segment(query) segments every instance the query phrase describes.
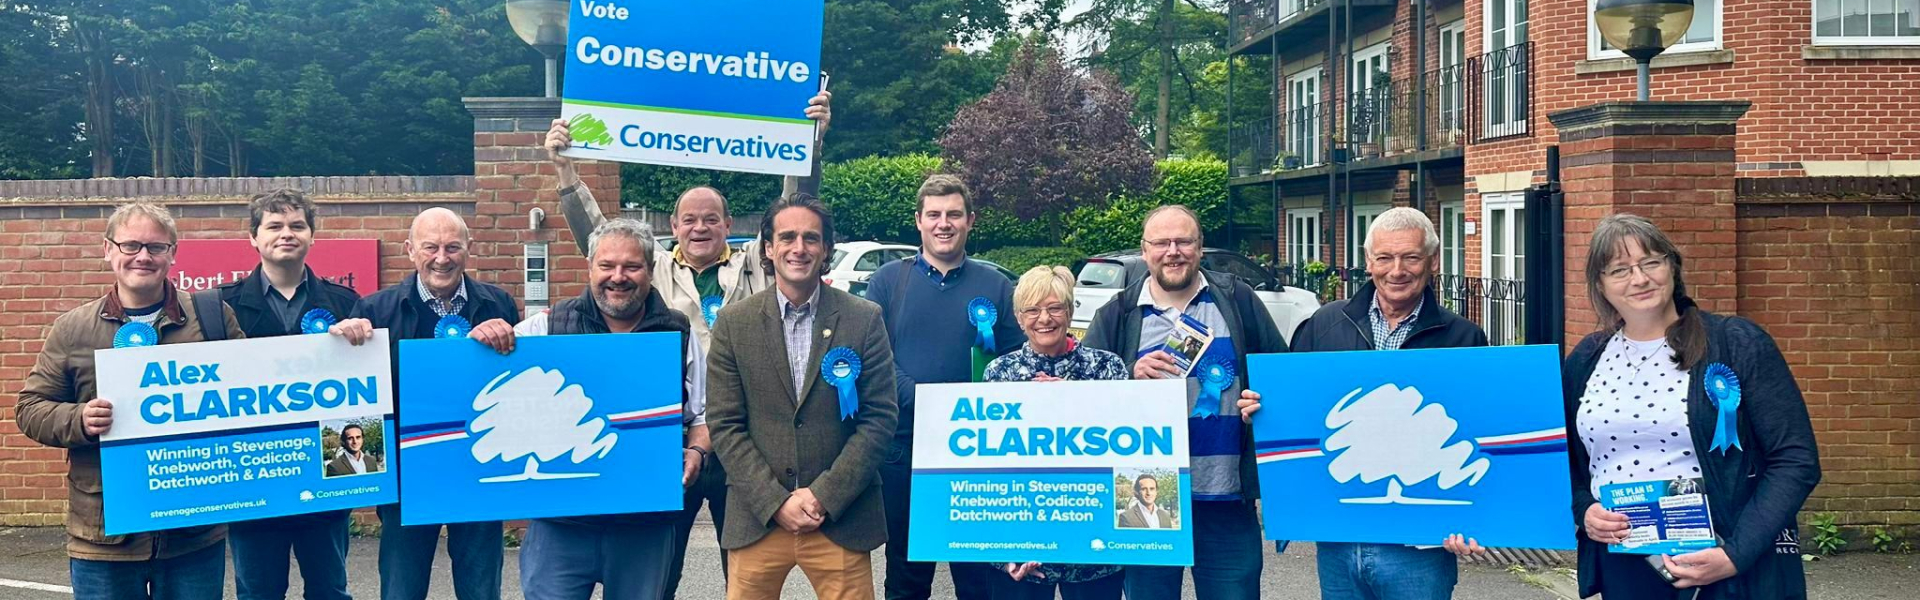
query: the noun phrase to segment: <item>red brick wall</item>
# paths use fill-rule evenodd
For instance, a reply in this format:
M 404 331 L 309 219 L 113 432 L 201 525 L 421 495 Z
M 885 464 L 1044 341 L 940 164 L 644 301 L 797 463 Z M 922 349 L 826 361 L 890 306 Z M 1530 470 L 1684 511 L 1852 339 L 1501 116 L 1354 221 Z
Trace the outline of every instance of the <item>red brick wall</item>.
M 1836 512 L 1842 525 L 1899 525 L 1908 538 L 1920 532 L 1920 257 L 1920 200 L 1854 201 L 1767 198 L 1740 200 L 1738 225 L 1737 296 L 1739 313 L 1763 325 L 1775 338 L 1801 386 L 1819 443 L 1824 480 L 1804 508 L 1809 512 Z

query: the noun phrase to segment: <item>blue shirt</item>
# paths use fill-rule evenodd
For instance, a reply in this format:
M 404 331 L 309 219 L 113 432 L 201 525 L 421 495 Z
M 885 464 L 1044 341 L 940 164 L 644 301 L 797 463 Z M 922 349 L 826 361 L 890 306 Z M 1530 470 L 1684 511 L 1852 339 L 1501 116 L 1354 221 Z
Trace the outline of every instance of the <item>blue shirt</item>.
M 1215 417 L 1189 417 L 1189 448 L 1191 469 L 1192 499 L 1203 501 L 1236 500 L 1241 498 L 1240 461 L 1242 438 L 1242 423 L 1228 399 L 1238 398 L 1241 385 L 1237 382 L 1221 394 L 1222 406 Z M 1223 359 L 1230 362 L 1236 359 L 1235 345 L 1222 311 L 1204 277 L 1199 277 L 1194 285 L 1204 286 L 1183 310 L 1155 306 L 1150 290 L 1141 290 L 1138 307 L 1142 320 L 1136 358 L 1162 349 L 1181 314 L 1203 323 L 1214 337 L 1197 362 Z M 1198 380 L 1189 376 L 1189 410 L 1198 397 Z
M 1012 351 L 1026 342 L 1025 334 L 1015 324 L 1012 307 L 1013 283 L 995 270 L 964 264 L 936 278 L 928 272 L 924 258 L 918 257 L 893 261 L 881 266 L 869 279 L 866 298 L 878 304 L 893 347 L 900 416 L 895 433 L 896 443 L 912 439 L 915 390 L 917 383 L 964 383 L 973 380 L 973 349 L 978 333 L 969 316 L 967 305 L 976 298 L 987 298 L 995 307 L 999 316 L 992 329 L 996 355 Z

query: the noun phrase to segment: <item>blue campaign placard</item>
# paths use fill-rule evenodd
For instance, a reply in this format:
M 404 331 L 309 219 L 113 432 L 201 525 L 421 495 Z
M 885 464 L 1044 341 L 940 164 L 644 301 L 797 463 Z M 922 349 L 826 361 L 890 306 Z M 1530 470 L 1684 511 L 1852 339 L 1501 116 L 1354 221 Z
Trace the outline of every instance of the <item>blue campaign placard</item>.
M 400 344 L 399 444 L 402 523 L 407 525 L 652 512 L 682 509 L 682 342 L 679 333 L 628 333 L 620 334 L 520 337 L 512 354 L 502 355 L 471 339 L 404 340 Z
M 1250 386 L 1264 397 L 1253 423 L 1266 533 L 1269 539 L 1438 545 L 1450 534 L 1464 534 L 1487 546 L 1574 549 L 1569 466 L 1557 346 L 1510 346 L 1478 348 L 1279 354 L 1249 356 Z
M 819 66 L 825 0 L 750 0 L 727 2 L 640 2 L 632 0 L 571 0 L 562 117 L 571 122 L 574 145 L 566 154 L 580 158 L 794 175 L 810 173 L 814 125 L 803 113 L 809 99 L 821 88 Z
M 105 534 L 114 535 L 371 506 L 395 501 L 397 490 L 394 472 L 384 467 L 384 457 L 392 456 L 393 396 L 387 331 L 377 330 L 371 342 L 356 347 L 332 335 L 308 335 L 103 350 L 96 352 L 100 396 L 115 403 L 114 425 L 102 439 L 100 456 Z
M 1010 562 L 1184 566 L 1193 564 L 1185 382 L 1181 380 L 1150 381 L 1079 381 L 1020 383 L 933 384 L 918 386 L 911 491 L 909 557 L 915 561 Z
M 1609 545 L 1609 552 L 1633 554 L 1664 554 L 1677 555 L 1714 547 L 1717 543 L 1712 528 L 1708 499 L 1702 478 L 1682 478 L 1663 481 L 1636 482 L 1602 485 L 1598 499 L 1604 509 L 1627 516 L 1629 520 L 1629 535 L 1623 542 Z

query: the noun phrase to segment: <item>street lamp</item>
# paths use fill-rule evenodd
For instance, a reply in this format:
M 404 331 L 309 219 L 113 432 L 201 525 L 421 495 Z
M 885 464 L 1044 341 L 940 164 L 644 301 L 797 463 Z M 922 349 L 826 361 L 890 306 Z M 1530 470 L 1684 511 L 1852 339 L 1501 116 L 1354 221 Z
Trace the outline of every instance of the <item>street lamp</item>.
M 567 0 L 506 0 L 506 10 L 512 28 L 521 39 L 545 56 L 545 97 L 557 97 L 557 57 L 568 41 L 567 31 L 569 15 L 569 6 Z
M 1649 81 L 1651 60 L 1683 37 L 1690 26 L 1694 11 L 1693 0 L 1598 0 L 1595 12 L 1595 21 L 1601 35 L 1606 41 L 1637 61 L 1638 81 L 1638 101 L 1649 101 Z

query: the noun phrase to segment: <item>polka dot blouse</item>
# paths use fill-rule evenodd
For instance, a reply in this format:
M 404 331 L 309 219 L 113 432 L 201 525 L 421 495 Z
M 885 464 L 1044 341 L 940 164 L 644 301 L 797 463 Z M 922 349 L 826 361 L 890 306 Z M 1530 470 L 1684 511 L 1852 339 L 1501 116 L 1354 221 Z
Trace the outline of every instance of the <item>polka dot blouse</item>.
M 1616 332 L 1604 350 L 1601 358 L 1588 380 L 1576 414 L 1577 429 L 1590 457 L 1591 491 L 1597 498 L 1602 485 L 1701 476 L 1700 466 L 1690 434 L 1686 403 L 1691 376 L 1672 361 L 1673 352 L 1665 340 L 1633 341 Z

